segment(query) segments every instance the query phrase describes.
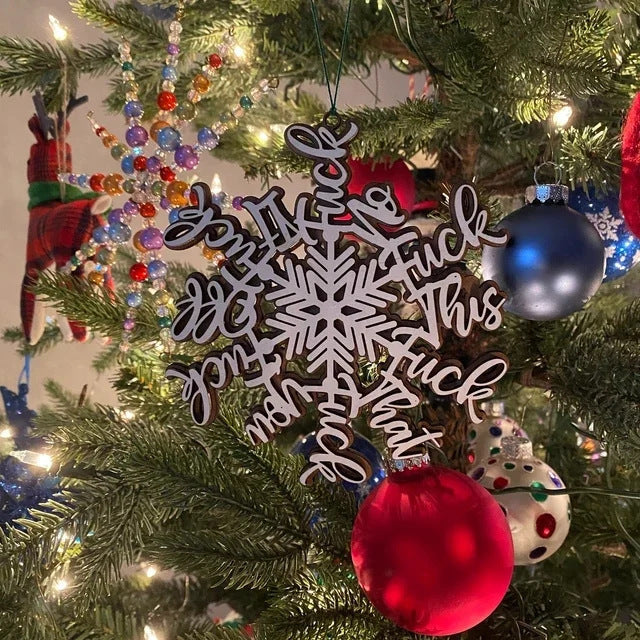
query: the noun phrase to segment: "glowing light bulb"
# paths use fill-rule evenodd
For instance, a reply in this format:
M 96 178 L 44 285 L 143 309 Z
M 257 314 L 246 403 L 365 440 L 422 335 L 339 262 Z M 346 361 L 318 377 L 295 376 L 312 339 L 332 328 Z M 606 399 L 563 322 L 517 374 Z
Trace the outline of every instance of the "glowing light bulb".
M 233 52 L 236 58 L 240 60 L 242 60 L 246 58 L 247 54 L 246 50 L 239 44 L 236 44 L 233 48 Z
M 69 588 L 69 583 L 66 579 L 62 578 L 60 578 L 53 583 L 53 589 L 58 592 L 61 592 Z
M 58 538 L 60 543 L 65 544 L 69 542 L 74 539 L 73 535 L 67 531 L 61 531 Z
M 145 569 L 144 572 L 147 577 L 150 578 L 154 577 L 157 573 L 158 571 L 156 567 L 152 565 L 148 565 Z
M 121 413 L 122 418 L 126 421 L 133 420 L 136 416 L 135 412 L 129 409 L 125 410 Z
M 573 114 L 573 108 L 569 105 L 565 105 L 554 113 L 552 116 L 552 121 L 554 125 L 558 128 L 562 128 L 566 126 L 571 118 Z
M 215 173 L 212 179 L 211 186 L 211 190 L 212 194 L 216 195 L 220 193 L 222 190 L 222 185 L 220 177 L 218 173 Z
M 262 129 L 258 131 L 256 135 L 259 143 L 264 145 L 268 143 L 270 138 L 269 132 L 264 129 Z
M 9 454 L 28 465 L 38 466 L 46 470 L 47 470 L 51 467 L 53 460 L 51 456 L 44 454 L 27 450 L 17 450 L 12 452 Z
M 0 430 L 0 438 L 8 439 L 13 437 L 13 432 L 11 428 L 9 427 L 5 427 Z
M 148 625 L 145 625 L 144 630 L 144 640 L 160 640 L 158 636 L 154 630 Z
M 56 41 L 61 42 L 67 39 L 68 35 L 68 31 L 58 20 L 55 16 L 49 14 L 48 20 L 53 36 Z

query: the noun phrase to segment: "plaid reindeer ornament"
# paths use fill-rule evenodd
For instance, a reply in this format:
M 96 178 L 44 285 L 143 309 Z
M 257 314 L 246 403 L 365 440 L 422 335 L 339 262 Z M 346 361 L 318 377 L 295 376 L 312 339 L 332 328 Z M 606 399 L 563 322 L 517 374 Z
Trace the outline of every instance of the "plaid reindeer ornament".
M 61 269 L 72 257 L 82 244 L 89 241 L 95 228 L 103 222 L 99 215 L 110 209 L 111 197 L 95 193 L 83 192 L 72 186 L 66 186 L 62 195 L 57 173 L 71 171 L 71 150 L 65 139 L 69 129 L 65 117 L 58 129 L 60 139 L 56 139 L 53 121 L 39 110 L 36 96 L 36 107 L 39 113 L 29 120 L 28 125 L 37 140 L 31 148 L 27 171 L 29 186 L 29 223 L 26 253 L 26 266 L 21 291 L 21 316 L 23 329 L 26 339 L 32 344 L 36 344 L 42 336 L 45 327 L 46 313 L 44 302 L 36 298 L 32 290 L 42 272 L 52 269 Z M 66 340 L 84 341 L 87 337 L 87 330 L 85 326 L 70 319 L 58 316 L 58 325 Z M 81 267 L 75 272 L 78 276 L 82 275 Z

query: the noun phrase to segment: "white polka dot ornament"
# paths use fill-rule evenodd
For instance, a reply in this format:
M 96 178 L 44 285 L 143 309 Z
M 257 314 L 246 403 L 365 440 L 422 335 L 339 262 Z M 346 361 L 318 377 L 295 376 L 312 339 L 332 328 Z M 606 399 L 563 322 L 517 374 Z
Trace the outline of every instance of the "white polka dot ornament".
M 568 495 L 551 495 L 533 491 L 494 496 L 505 513 L 511 530 L 514 546 L 515 565 L 531 565 L 546 559 L 558 550 L 566 538 L 570 527 L 571 509 Z M 556 489 L 564 488 L 563 482 L 549 465 L 533 456 L 530 441 L 523 437 L 509 436 L 502 439 L 502 451 L 498 454 L 477 462 L 468 475 L 488 489 L 504 489 L 510 487 L 522 487 Z
M 480 423 L 471 425 L 468 431 L 466 458 L 470 464 L 474 464 L 493 455 L 501 453 L 501 443 L 503 436 L 526 435 L 520 428 L 517 422 L 508 416 L 504 416 L 504 404 L 500 402 L 490 402 L 482 406 L 488 417 Z

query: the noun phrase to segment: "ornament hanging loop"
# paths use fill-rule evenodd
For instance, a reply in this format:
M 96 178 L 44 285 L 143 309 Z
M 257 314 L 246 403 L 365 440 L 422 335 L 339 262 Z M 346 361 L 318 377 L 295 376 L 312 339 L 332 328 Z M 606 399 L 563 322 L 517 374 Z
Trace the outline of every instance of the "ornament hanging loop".
M 533 176 L 535 185 L 538 186 L 541 184 L 538 180 L 538 173 L 541 168 L 547 166 L 552 166 L 554 169 L 554 176 L 555 180 L 554 184 L 560 185 L 562 181 L 564 170 L 562 166 L 552 161 L 545 161 L 535 167 Z
M 564 171 L 562 166 L 552 161 L 546 161 L 536 166 L 534 170 L 534 180 L 535 184 L 527 188 L 525 194 L 525 202 L 530 203 L 536 201 L 542 202 L 565 203 L 568 199 L 569 189 L 561 183 Z M 554 168 L 554 173 L 555 183 L 540 183 L 538 180 L 538 173 L 542 167 L 549 165 Z
M 337 95 L 343 68 L 352 6 L 352 0 L 348 0 L 339 56 L 335 82 L 332 90 L 325 50 L 322 40 L 322 36 L 320 30 L 320 21 L 316 4 L 316 0 L 310 0 L 311 10 L 313 25 L 322 65 L 324 77 L 329 97 L 330 105 L 329 114 L 336 114 Z
M 323 117 L 323 124 L 327 127 L 334 130 L 339 129 L 342 125 L 344 121 L 338 111 L 334 108 L 331 108 Z

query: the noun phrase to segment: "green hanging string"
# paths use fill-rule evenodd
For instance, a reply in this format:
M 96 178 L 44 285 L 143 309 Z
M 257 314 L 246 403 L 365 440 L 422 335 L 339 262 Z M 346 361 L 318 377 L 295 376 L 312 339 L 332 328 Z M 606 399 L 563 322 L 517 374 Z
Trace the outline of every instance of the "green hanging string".
M 321 58 L 323 70 L 329 96 L 330 104 L 329 114 L 333 115 L 337 114 L 337 110 L 336 105 L 339 85 L 341 77 L 348 33 L 352 3 L 352 0 L 348 0 L 347 10 L 343 32 L 337 72 L 336 74 L 335 87 L 332 89 L 330 80 L 325 51 L 320 30 L 319 18 L 317 9 L 316 0 L 310 0 L 313 23 L 317 43 Z

